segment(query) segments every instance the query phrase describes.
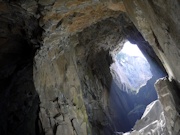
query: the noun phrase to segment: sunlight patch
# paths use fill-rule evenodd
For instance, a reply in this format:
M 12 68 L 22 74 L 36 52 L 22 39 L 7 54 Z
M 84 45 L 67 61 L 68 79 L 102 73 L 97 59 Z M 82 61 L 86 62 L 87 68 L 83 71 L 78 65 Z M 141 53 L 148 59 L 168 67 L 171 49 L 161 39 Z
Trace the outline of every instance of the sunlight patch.
M 148 80 L 152 78 L 152 74 L 150 70 L 150 66 L 148 62 L 142 53 L 139 49 L 137 45 L 133 44 L 132 45 L 129 41 L 125 43 L 123 49 L 116 55 L 115 62 L 110 66 L 112 74 L 115 79 L 118 86 L 124 91 L 129 92 L 138 93 L 140 88 L 143 86 L 145 86 Z
M 130 56 L 138 56 L 143 58 L 146 59 L 142 53 L 139 49 L 137 45 L 135 44 L 131 44 L 128 40 L 124 45 L 124 46 L 120 52 L 120 53 L 124 53 Z

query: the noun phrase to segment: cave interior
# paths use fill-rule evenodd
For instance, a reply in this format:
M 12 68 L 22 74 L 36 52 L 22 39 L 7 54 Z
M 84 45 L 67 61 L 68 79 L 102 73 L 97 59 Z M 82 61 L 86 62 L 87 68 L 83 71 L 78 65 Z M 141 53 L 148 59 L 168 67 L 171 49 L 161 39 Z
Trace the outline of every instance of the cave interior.
M 33 0 L 30 2 L 26 0 L 2 0 L 0 3 L 0 115 L 0 134 L 5 135 L 124 135 L 154 135 L 158 134 L 171 135 L 180 135 L 180 93 L 179 86 L 180 74 L 179 70 L 180 50 L 179 44 L 180 38 L 180 23 L 178 15 L 180 5 L 178 0 L 173 1 L 167 0 L 166 2 L 161 0 L 153 1 L 124 0 L 104 1 L 73 0 L 69 1 L 47 0 Z M 136 45 L 143 54 L 144 58 L 140 58 L 136 56 L 132 57 L 120 54 L 124 46 L 127 41 Z M 145 83 L 137 88 L 138 79 L 142 77 Z M 122 65 L 121 57 L 124 61 L 127 59 L 131 60 Z M 139 65 L 143 63 L 147 70 Z M 129 78 L 124 74 L 130 74 Z M 136 88 L 130 87 L 136 84 Z M 168 13 L 166 9 L 170 9 Z M 136 59 L 141 61 L 134 61 Z

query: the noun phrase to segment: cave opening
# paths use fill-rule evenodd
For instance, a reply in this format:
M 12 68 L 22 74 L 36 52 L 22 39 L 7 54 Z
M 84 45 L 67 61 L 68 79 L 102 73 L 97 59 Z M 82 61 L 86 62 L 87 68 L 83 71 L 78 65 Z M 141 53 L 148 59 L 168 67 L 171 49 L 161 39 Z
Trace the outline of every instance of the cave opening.
M 142 47 L 142 44 L 138 45 L 132 43 L 128 41 L 126 41 L 123 46 L 120 52 L 116 52 L 116 54 L 112 54 L 113 59 L 114 63 L 112 63 L 110 67 L 112 76 L 113 76 L 110 93 L 110 104 L 112 112 L 112 119 L 114 123 L 116 131 L 114 132 L 126 132 L 131 130 L 134 126 L 137 120 L 141 119 L 142 116 L 145 110 L 147 105 L 156 100 L 157 100 L 157 94 L 155 89 L 154 84 L 159 78 L 166 76 L 166 74 L 162 68 L 151 56 L 146 53 Z M 151 50 L 152 52 L 152 47 L 148 46 Z
M 100 134 L 110 135 L 116 132 L 127 132 L 131 130 L 134 126 L 136 121 L 141 118 L 147 106 L 153 101 L 157 99 L 157 94 L 154 85 L 158 79 L 167 75 L 160 61 L 153 50 L 151 46 L 145 40 L 136 28 L 130 21 L 129 23 L 125 20 L 128 20 L 125 15 L 120 15 L 117 19 L 109 18 L 91 26 L 87 28 L 78 34 L 79 43 L 76 47 L 77 65 L 80 69 L 78 71 L 80 75 L 83 95 L 85 101 L 85 105 L 89 120 L 92 127 L 92 133 L 95 134 L 97 133 Z M 119 50 L 123 48 L 125 41 L 128 41 L 133 44 L 136 44 L 139 49 L 144 57 L 140 59 L 146 60 L 149 64 L 145 64 L 148 69 L 148 77 L 146 76 L 146 81 L 141 84 L 137 89 L 128 89 L 127 84 L 125 83 L 121 83 L 121 79 L 118 84 L 116 78 L 121 78 L 123 74 L 123 70 L 119 77 L 116 72 L 111 68 L 115 61 Z M 134 73 L 137 77 L 138 78 L 139 74 Z M 142 71 L 147 72 L 147 69 Z
M 133 93 L 137 94 L 139 91 L 141 87 L 145 86 L 148 80 L 152 78 L 152 74 L 150 70 L 150 66 L 148 62 L 136 44 L 132 44 L 128 41 L 126 42 L 125 42 L 123 47 L 121 51 L 116 54 L 114 61 L 115 61 L 114 64 L 111 65 L 111 69 L 115 71 L 117 75 L 117 77 L 115 81 L 117 81 L 117 83 L 125 85 L 127 87 L 123 87 L 122 90 L 127 92 L 128 93 Z M 119 81 L 121 82 L 118 82 Z

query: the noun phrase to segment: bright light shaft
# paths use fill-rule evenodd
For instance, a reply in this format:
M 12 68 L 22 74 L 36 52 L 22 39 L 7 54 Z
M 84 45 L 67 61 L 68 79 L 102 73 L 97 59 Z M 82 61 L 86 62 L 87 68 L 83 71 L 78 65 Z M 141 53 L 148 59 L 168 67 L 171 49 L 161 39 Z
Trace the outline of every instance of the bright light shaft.
M 136 44 L 131 44 L 128 40 L 124 45 L 124 46 L 121 51 L 122 52 L 127 54 L 131 56 L 139 56 L 145 58 L 141 51 L 139 49 Z

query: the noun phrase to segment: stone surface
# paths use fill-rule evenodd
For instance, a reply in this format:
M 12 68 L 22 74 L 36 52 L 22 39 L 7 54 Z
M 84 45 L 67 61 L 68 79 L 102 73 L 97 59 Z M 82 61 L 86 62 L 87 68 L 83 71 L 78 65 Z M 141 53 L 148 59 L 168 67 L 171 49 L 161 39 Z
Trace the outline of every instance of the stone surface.
M 124 133 L 124 135 L 128 134 L 129 135 L 135 135 L 133 134 L 142 135 L 146 134 L 153 135 L 157 134 L 172 135 L 179 135 L 180 131 L 180 127 L 178 124 L 180 123 L 179 114 L 179 99 L 176 92 L 177 87 L 175 87 L 176 85 L 172 82 L 168 82 L 170 81 L 166 78 L 161 78 L 163 79 L 160 79 L 156 82 L 155 86 L 159 96 L 158 95 L 158 100 L 153 102 L 147 106 L 145 111 L 143 115 L 139 121 L 137 121 L 134 127 L 132 132 Z
M 110 135 L 117 131 L 115 121 L 116 116 L 113 114 L 110 97 L 112 81 L 109 66 L 113 61 L 110 54 L 115 53 L 122 48 L 124 42 L 127 38 L 132 42 L 140 43 L 139 46 L 145 55 L 152 58 L 149 62 L 163 65 L 168 73 L 170 79 L 174 79 L 175 83 L 164 80 L 159 81 L 156 86 L 158 93 L 159 99 L 163 107 L 167 130 L 164 134 L 170 134 L 174 135 L 179 134 L 179 104 L 177 94 L 178 88 L 170 88 L 180 81 L 179 62 L 179 25 L 180 21 L 178 14 L 180 9 L 178 0 L 173 1 L 169 0 L 165 1 L 159 0 L 155 1 L 121 0 L 56 0 L 5 0 L 0 2 L 0 81 L 0 86 L 1 90 L 0 95 L 0 114 L 1 124 L 0 133 L 4 135 L 21 134 L 29 134 L 34 135 L 38 134 L 55 135 L 84 135 L 88 134 L 97 135 Z M 125 109 L 129 111 L 129 107 L 125 105 L 127 100 L 122 94 L 118 103 L 121 113 L 125 113 Z M 150 67 L 153 74 L 158 74 L 159 70 L 154 67 Z M 155 76 L 147 84 L 154 84 Z M 145 41 L 134 26 L 135 25 L 142 34 L 145 39 Z M 147 41 L 152 46 L 155 52 L 149 47 Z M 143 107 L 134 107 L 135 111 Z M 138 131 L 134 131 L 130 134 L 138 134 Z M 117 123 L 119 123 L 123 126 L 122 122 L 117 119 Z M 154 128 L 153 122 L 149 128 Z M 35 49 L 39 49 L 36 53 Z M 155 56 L 157 55 L 161 61 Z M 36 114 L 39 113 L 39 118 Z M 130 17 L 130 21 L 127 15 Z
M 142 34 L 146 41 L 150 42 L 149 43 L 154 49 L 156 53 L 161 60 L 168 73 L 170 78 L 176 79 L 177 81 L 180 80 L 179 63 L 179 38 L 180 40 L 179 33 L 179 27 L 180 20 L 179 16 L 176 16 L 180 9 L 178 8 L 179 4 L 178 0 L 173 1 L 169 0 L 165 2 L 161 0 L 153 1 L 144 1 L 132 0 L 134 1 L 128 0 L 124 0 L 124 3 L 127 10 L 127 12 L 134 23 L 139 30 Z
M 52 125 L 48 119 L 51 113 L 57 115 L 61 114 L 63 117 L 66 113 L 70 120 L 74 123 L 71 125 L 74 129 L 76 134 L 87 134 L 92 132 L 92 134 L 112 134 L 114 129 L 113 124 L 110 117 L 108 107 L 108 91 L 111 86 L 112 77 L 111 76 L 109 67 L 112 62 L 112 60 L 109 54 L 109 50 L 115 50 L 118 44 L 123 41 L 122 24 L 129 23 L 125 15 L 120 15 L 117 19 L 113 18 L 109 18 L 83 30 L 83 31 L 75 35 L 66 37 L 61 37 L 61 43 L 59 44 L 54 43 L 49 49 L 49 45 L 44 45 L 35 57 L 36 63 L 34 66 L 34 77 L 35 85 L 40 97 L 41 103 L 39 108 L 45 108 L 46 111 L 40 112 L 40 117 L 43 113 L 43 117 L 41 117 L 42 125 L 45 131 L 51 131 L 56 128 L 56 117 L 53 116 L 52 120 L 55 121 L 55 125 Z M 52 106 L 52 101 L 56 105 Z M 80 126 L 87 127 L 84 129 Z M 48 48 L 49 51 L 44 51 Z
M 137 121 L 134 127 L 133 128 L 134 131 L 131 133 L 130 134 L 130 135 L 135 133 L 140 135 L 143 134 L 141 135 L 147 134 L 151 135 L 158 134 L 166 134 L 167 131 L 166 126 L 166 120 L 164 115 L 164 111 L 163 110 L 162 105 L 159 100 L 157 100 L 153 102 L 147 106 L 145 111 L 142 117 L 141 116 L 141 120 Z
M 169 82 L 167 78 L 165 78 L 160 80 L 155 84 L 156 90 L 157 88 L 157 92 L 159 96 L 160 97 L 158 97 L 163 106 L 163 108 L 166 120 L 166 124 L 168 131 L 169 134 L 178 135 L 180 132 L 180 126 L 177 126 L 180 121 L 179 116 L 180 118 L 179 111 L 179 105 L 180 103 L 179 98 L 179 94 L 177 92 L 178 87 L 176 86 L 175 82 L 170 81 Z

